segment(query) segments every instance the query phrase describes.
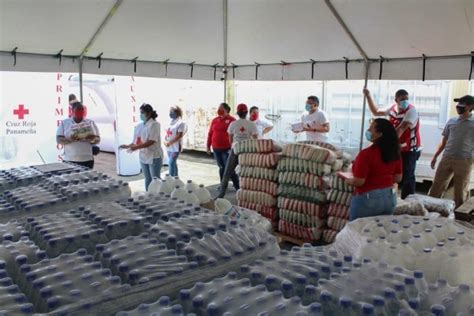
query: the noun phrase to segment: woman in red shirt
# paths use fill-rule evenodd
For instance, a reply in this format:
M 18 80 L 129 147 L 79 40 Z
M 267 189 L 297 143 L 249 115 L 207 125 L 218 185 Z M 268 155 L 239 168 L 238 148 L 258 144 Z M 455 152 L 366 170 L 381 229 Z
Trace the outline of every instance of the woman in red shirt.
M 396 194 L 394 190 L 394 183 L 399 183 L 402 178 L 402 162 L 399 142 L 396 130 L 388 120 L 384 119 L 375 119 L 371 124 L 369 130 L 366 131 L 366 138 L 374 144 L 361 151 L 354 161 L 352 169 L 352 176 L 346 179 L 347 184 L 355 187 L 354 195 L 352 198 L 350 209 L 350 221 L 354 220 L 358 218 L 381 215 L 391 215 L 396 205 Z
M 230 153 L 231 145 L 228 132 L 227 131 L 229 126 L 235 119 L 233 116 L 229 115 L 231 109 L 227 103 L 221 103 L 217 112 L 218 116 L 212 120 L 208 134 L 207 145 L 207 151 L 210 156 L 211 152 L 211 147 L 219 169 L 219 174 L 221 183 L 227 161 Z M 235 173 L 230 177 L 234 184 L 238 183 L 238 177 Z

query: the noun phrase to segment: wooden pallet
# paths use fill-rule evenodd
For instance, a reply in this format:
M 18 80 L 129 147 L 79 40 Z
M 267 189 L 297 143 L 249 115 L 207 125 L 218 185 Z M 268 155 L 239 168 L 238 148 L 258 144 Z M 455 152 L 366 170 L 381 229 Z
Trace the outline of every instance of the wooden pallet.
M 279 244 L 285 242 L 286 242 L 299 246 L 301 246 L 306 243 L 312 243 L 309 241 L 305 240 L 289 236 L 278 232 L 274 232 L 274 234 L 277 238 Z

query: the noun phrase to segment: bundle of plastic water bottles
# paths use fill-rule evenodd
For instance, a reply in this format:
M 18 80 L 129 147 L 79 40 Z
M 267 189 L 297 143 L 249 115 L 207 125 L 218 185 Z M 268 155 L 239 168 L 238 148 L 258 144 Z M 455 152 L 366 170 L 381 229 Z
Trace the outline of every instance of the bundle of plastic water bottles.
M 100 173 L 80 168 L 74 165 L 64 164 L 52 164 L 53 166 L 46 165 L 42 166 L 11 169 L 2 171 L 4 178 L 7 174 L 12 180 L 7 190 L 0 186 L 0 222 L 5 222 L 13 218 L 21 219 L 46 213 L 53 213 L 84 204 L 94 203 L 99 201 L 120 199 L 130 196 L 131 191 L 127 183 L 113 179 Z M 39 171 L 39 167 L 45 170 L 45 172 Z
M 121 312 L 116 316 L 139 315 L 188 315 L 192 313 L 198 315 L 370 315 L 455 315 L 472 313 L 474 293 L 466 283 L 453 287 L 442 278 L 433 283 L 427 282 L 422 271 L 412 271 L 366 259 L 355 262 L 351 256 L 343 256 L 333 251 L 328 251 L 309 246 L 301 248 L 294 248 L 291 252 L 283 251 L 279 255 L 256 261 L 252 264 L 241 266 L 237 272 L 232 272 L 223 278 L 218 278 L 206 283 L 198 282 L 193 287 L 182 289 L 176 300 L 171 301 L 169 297 L 162 297 L 154 303 L 141 305 L 136 309 L 129 312 Z

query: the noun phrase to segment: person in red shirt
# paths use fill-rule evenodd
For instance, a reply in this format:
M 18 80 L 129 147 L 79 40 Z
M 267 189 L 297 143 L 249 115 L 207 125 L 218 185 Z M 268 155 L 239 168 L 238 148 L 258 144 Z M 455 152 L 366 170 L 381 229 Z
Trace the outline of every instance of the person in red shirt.
M 396 130 L 388 120 L 384 119 L 375 119 L 371 124 L 369 130 L 365 131 L 367 140 L 372 142 L 372 145 L 361 151 L 354 161 L 352 169 L 352 175 L 346 178 L 346 182 L 350 185 L 355 187 L 355 191 L 351 201 L 350 210 L 350 221 L 354 220 L 358 218 L 381 215 L 391 215 L 396 205 L 396 194 L 394 188 L 394 183 L 399 183 L 402 179 L 403 172 L 402 165 L 402 160 L 398 135 Z
M 222 180 L 226 164 L 230 153 L 231 147 L 228 131 L 229 125 L 236 119 L 229 114 L 231 110 L 227 103 L 221 103 L 217 111 L 218 116 L 212 120 L 211 125 L 209 129 L 207 141 L 207 151 L 210 156 L 211 154 L 211 147 L 219 169 L 219 175 L 222 183 Z M 231 175 L 231 179 L 235 187 L 238 183 L 238 177 L 235 172 Z

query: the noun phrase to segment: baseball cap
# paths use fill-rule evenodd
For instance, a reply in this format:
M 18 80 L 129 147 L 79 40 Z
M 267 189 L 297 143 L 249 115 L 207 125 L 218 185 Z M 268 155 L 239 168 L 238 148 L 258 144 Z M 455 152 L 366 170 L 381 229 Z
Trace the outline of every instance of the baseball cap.
M 248 108 L 246 104 L 242 103 L 238 105 L 237 108 L 237 112 L 248 112 Z
M 464 96 L 459 98 L 455 98 L 454 101 L 459 103 L 459 106 L 464 106 L 474 104 L 474 97 L 470 95 L 466 95 Z

